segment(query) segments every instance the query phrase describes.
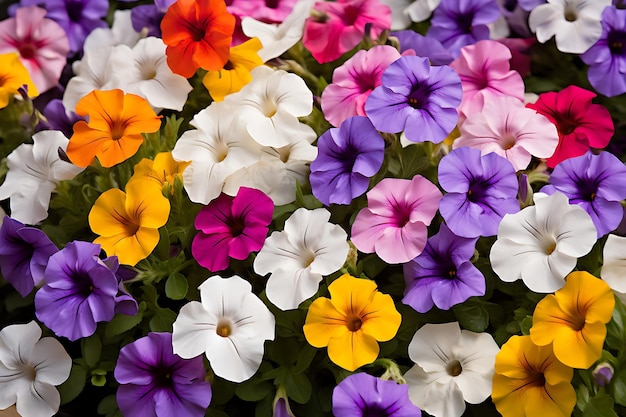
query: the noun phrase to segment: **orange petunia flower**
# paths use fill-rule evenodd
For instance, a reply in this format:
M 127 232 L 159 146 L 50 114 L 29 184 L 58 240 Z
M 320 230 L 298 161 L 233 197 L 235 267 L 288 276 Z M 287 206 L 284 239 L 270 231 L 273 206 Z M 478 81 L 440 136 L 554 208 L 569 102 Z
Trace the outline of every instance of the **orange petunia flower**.
M 80 121 L 74 124 L 74 133 L 69 142 L 66 153 L 70 160 L 77 166 L 86 167 L 91 164 L 96 156 L 103 167 L 110 167 L 124 161 L 135 154 L 143 142 L 142 133 L 152 133 L 158 131 L 161 125 L 160 116 L 156 115 L 149 103 L 141 97 L 131 94 L 125 94 L 121 89 L 103 91 L 95 90 L 79 100 L 76 106 L 76 113 L 81 116 L 90 118 L 88 122 Z
M 216 71 L 222 69 L 228 60 L 235 23 L 235 17 L 228 12 L 224 0 L 178 0 L 169 7 L 161 23 L 162 38 L 166 46 L 167 63 L 173 72 L 188 78 L 191 78 L 199 67 L 209 71 Z

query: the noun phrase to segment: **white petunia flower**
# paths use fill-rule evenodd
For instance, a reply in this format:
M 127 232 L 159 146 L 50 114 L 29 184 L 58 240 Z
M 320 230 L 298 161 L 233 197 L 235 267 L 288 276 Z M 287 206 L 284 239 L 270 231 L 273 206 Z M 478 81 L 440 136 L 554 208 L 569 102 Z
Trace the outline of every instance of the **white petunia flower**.
M 409 345 L 408 352 L 411 359 L 415 364 L 404 376 L 409 386 L 409 398 L 414 404 L 435 417 L 461 417 L 466 407 L 465 402 L 478 405 L 491 395 L 495 358 L 500 349 L 489 333 L 476 333 L 465 330 L 461 330 L 457 322 L 441 324 L 426 324 L 417 331 Z
M 393 31 L 406 29 L 411 24 L 411 20 L 408 13 L 407 8 L 413 3 L 413 0 L 380 0 L 381 3 L 387 5 L 391 11 L 392 21 L 390 29 Z
M 265 340 L 273 340 L 275 335 L 275 318 L 265 305 L 252 291 L 251 284 L 237 275 L 227 278 L 212 276 L 199 286 L 201 302 L 192 301 L 182 307 L 173 327 L 173 352 L 186 360 L 205 353 L 214 373 L 220 377 L 235 383 L 244 381 L 253 376 L 263 360 Z
M 247 133 L 244 126 L 238 122 L 237 111 L 225 102 L 215 102 L 205 109 L 196 114 L 190 124 L 197 129 L 184 132 L 176 143 L 172 153 L 174 159 L 178 161 L 192 161 L 183 173 L 183 181 L 185 189 L 191 201 L 205 205 L 219 196 L 222 191 L 226 178 L 234 172 L 258 162 L 260 155 L 260 147 Z
M 99 50 L 111 46 L 124 45 L 132 47 L 141 39 L 142 34 L 133 29 L 131 17 L 131 9 L 126 10 L 116 10 L 114 14 L 114 20 L 111 28 L 97 28 L 90 32 L 85 41 L 83 46 L 83 50 Z
M 534 193 L 535 205 L 527 207 L 515 214 L 507 214 L 500 223 L 496 241 L 492 247 L 490 257 L 493 270 L 505 283 L 521 279 L 530 290 L 539 293 L 549 293 L 560 289 L 565 283 L 564 278 L 573 270 L 578 258 L 588 253 L 596 242 L 596 230 L 590 217 L 584 209 L 577 205 L 570 205 L 567 196 L 559 192 L 549 196 L 543 193 Z
M 69 141 L 60 131 L 49 130 L 36 133 L 33 137 L 34 144 L 23 144 L 17 147 L 8 157 L 8 172 L 4 182 L 0 187 L 0 200 L 10 198 L 11 217 L 25 224 L 36 224 L 48 217 L 47 211 L 52 193 L 60 181 L 73 178 L 84 169 L 63 160 L 59 158 L 59 150 L 65 151 Z
M 542 44 L 555 35 L 557 49 L 566 53 L 581 54 L 587 51 L 600 37 L 602 33 L 601 17 L 603 9 L 611 4 L 611 0 L 547 0 L 547 3 L 536 6 L 529 15 L 529 26 L 532 32 L 536 33 L 537 40 Z
M 305 21 L 310 15 L 310 12 L 316 0 L 302 0 L 297 2 L 292 11 L 281 24 L 277 25 L 262 22 L 249 17 L 243 18 L 241 23 L 243 32 L 250 38 L 256 37 L 260 40 L 263 47 L 258 53 L 262 60 L 266 62 L 281 55 L 298 42 L 302 38 Z
M 60 395 L 55 387 L 63 383 L 69 376 L 72 365 L 72 359 L 57 340 L 51 337 L 41 338 L 42 332 L 34 320 L 26 324 L 17 324 L 6 327 L 0 331 L 0 411 L 16 404 L 16 409 L 21 417 L 46 417 L 54 415 L 58 411 L 60 404 Z
M 243 124 L 251 137 L 261 145 L 279 148 L 291 143 L 301 130 L 299 117 L 308 115 L 312 110 L 313 96 L 303 80 L 295 74 L 280 70 L 273 70 L 266 66 L 258 66 L 251 71 L 252 81 L 243 87 L 239 92 L 228 95 L 223 101 L 236 108 L 239 115 L 239 124 Z
M 241 186 L 255 188 L 262 191 L 270 197 L 276 206 L 292 203 L 296 198 L 296 182 L 303 184 L 307 182 L 307 177 L 310 170 L 309 164 L 317 157 L 317 147 L 310 144 L 318 137 L 309 125 L 301 124 L 301 133 L 297 135 L 297 141 L 281 148 L 263 147 L 261 151 L 261 157 L 258 163 L 246 168 L 237 171 L 226 178 L 223 191 L 232 196 L 236 195 Z
M 609 234 L 603 249 L 603 264 L 601 269 L 600 276 L 611 288 L 618 296 L 622 301 L 626 302 L 626 237 Z
M 301 208 L 293 213 L 285 223 L 283 231 L 274 231 L 266 240 L 253 265 L 256 273 L 262 275 L 271 274 L 267 283 L 266 292 L 268 299 L 282 310 L 296 309 L 300 303 L 314 295 L 318 290 L 319 284 L 323 277 L 332 274 L 341 268 L 345 262 L 349 249 L 346 232 L 339 226 L 329 222 L 330 212 L 323 208 L 312 210 Z
M 442 0 L 414 0 L 412 4 L 405 9 L 405 13 L 409 15 L 410 19 L 414 22 L 421 22 L 427 20 L 431 15 L 434 10 L 438 7 Z

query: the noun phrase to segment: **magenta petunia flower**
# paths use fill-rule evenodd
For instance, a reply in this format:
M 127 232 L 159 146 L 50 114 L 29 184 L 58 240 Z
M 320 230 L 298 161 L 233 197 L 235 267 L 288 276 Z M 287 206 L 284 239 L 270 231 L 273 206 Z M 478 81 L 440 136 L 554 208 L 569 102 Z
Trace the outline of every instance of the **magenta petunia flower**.
M 199 231 L 192 243 L 192 254 L 198 263 L 211 271 L 220 271 L 228 268 L 231 258 L 241 260 L 246 259 L 250 253 L 261 249 L 265 241 L 273 213 L 274 205 L 271 199 L 261 191 L 252 188 L 240 187 L 237 195 L 233 197 L 223 193 L 200 211 L 196 217 L 194 225 Z
M 351 240 L 358 250 L 365 253 L 375 253 L 384 261 L 391 264 L 406 263 L 420 254 L 425 249 L 427 238 L 427 228 L 437 211 L 442 195 L 441 191 L 432 182 L 417 174 L 412 180 L 405 179 L 385 178 L 367 193 L 368 206 L 359 212 L 352 226 L 352 233 Z
M 29 72 L 36 87 L 42 93 L 54 87 L 58 84 L 62 71 L 66 63 L 66 57 L 69 51 L 68 38 L 64 30 L 59 24 L 52 20 L 44 17 L 47 13 L 45 9 L 34 6 L 21 7 L 16 10 L 16 16 L 0 22 L 0 53 L 16 52 L 20 55 L 20 59 Z

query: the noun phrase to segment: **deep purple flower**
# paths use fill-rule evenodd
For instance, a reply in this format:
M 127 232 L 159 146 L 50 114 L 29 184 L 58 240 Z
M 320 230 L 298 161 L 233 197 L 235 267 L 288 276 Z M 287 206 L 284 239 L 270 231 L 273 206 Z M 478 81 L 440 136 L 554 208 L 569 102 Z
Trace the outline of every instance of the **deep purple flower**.
M 592 86 L 599 92 L 610 97 L 626 93 L 626 10 L 618 9 L 614 6 L 607 6 L 602 13 L 602 34 L 599 40 L 586 52 L 580 57 L 589 67 L 588 71 L 588 79 Z
M 149 334 L 122 348 L 114 372 L 115 379 L 121 384 L 117 390 L 116 399 L 121 412 L 126 417 L 203 417 L 213 395 L 210 384 L 204 381 L 206 372 L 201 355 L 191 359 L 184 359 L 173 353 L 171 333 L 147 333 Z
M 0 271 L 4 279 L 11 284 L 25 298 L 42 280 L 49 257 L 58 251 L 57 247 L 53 244 L 44 232 L 36 228 L 26 226 L 20 222 L 5 215 L 0 228 Z
M 161 37 L 162 35 L 160 24 L 169 6 L 175 2 L 175 0 L 155 0 L 154 4 L 144 5 L 140 5 L 133 8 L 131 12 L 131 20 L 134 31 L 141 32 L 145 27 L 147 30 L 147 36 Z
M 505 214 L 518 212 L 520 208 L 517 196 L 519 187 L 514 166 L 506 159 L 494 153 L 490 153 L 481 156 L 481 150 L 473 148 L 461 147 L 452 151 L 441 160 L 439 166 L 439 184 L 447 192 L 440 202 L 439 211 L 452 232 L 459 236 L 465 237 L 492 236 L 497 234 L 500 222 Z
M 64 336 L 73 341 L 94 334 L 96 330 L 96 323 L 111 320 L 115 313 L 116 301 L 119 285 L 118 280 L 115 275 L 98 257 L 100 250 L 100 245 L 79 241 L 69 242 L 62 250 L 50 257 L 44 275 L 45 284 L 35 295 L 36 316 L 41 321 L 58 336 Z
M 137 302 L 128 292 L 125 287 L 124 282 L 126 280 L 134 277 L 138 274 L 124 266 L 120 266 L 119 261 L 117 256 L 112 256 L 102 260 L 102 261 L 115 275 L 118 282 L 118 293 L 115 299 L 115 314 L 121 314 L 133 316 L 138 312 L 138 306 Z
M 357 373 L 349 376 L 340 382 L 333 390 L 332 403 L 332 411 L 334 416 L 357 417 L 421 417 L 421 410 L 410 402 L 408 395 L 408 384 L 399 384 L 391 380 L 383 380 L 365 373 Z
M 412 30 L 403 30 L 401 31 L 391 32 L 390 35 L 398 38 L 400 45 L 400 52 L 404 53 L 409 50 L 413 50 L 417 56 L 427 57 L 432 65 L 446 65 L 453 61 L 454 58 L 447 49 L 443 47 L 439 41 L 433 38 L 428 38 Z
M 427 37 L 432 37 L 441 42 L 443 46 L 450 50 L 454 57 L 458 56 L 462 47 L 473 44 L 481 40 L 490 39 L 490 30 L 487 25 L 496 21 L 500 16 L 500 9 L 495 0 L 441 0 L 440 4 L 434 12 L 431 21 L 431 26 L 427 33 Z
M 517 4 L 518 2 L 521 9 L 528 11 L 532 11 L 535 7 L 539 5 L 544 4 L 548 1 L 546 0 L 517 0 Z
M 62 131 L 67 138 L 70 138 L 73 134 L 73 124 L 80 120 L 85 120 L 72 111 L 68 115 L 61 99 L 52 99 L 46 106 L 43 113 L 47 121 L 47 129 Z
M 365 193 L 369 185 L 369 179 L 378 172 L 383 163 L 385 142 L 367 117 L 359 116 L 354 116 L 344 120 L 339 128 L 331 128 L 321 135 L 317 143 L 318 155 L 311 165 L 310 181 L 313 194 L 317 199 L 328 207 L 331 203 L 344 204 L 350 204 L 353 199 Z
M 449 66 L 439 66 L 431 67 L 427 58 L 415 56 L 404 56 L 389 65 L 382 77 L 382 85 L 374 89 L 368 98 L 365 107 L 366 114 L 378 130 L 389 133 L 405 132 L 407 139 L 414 142 L 430 141 L 436 143 L 443 141 L 454 128 L 458 120 L 457 106 L 461 103 L 462 89 L 459 76 Z
M 478 238 L 466 238 L 455 236 L 443 222 L 437 234 L 429 238 L 425 250 L 413 260 L 404 265 L 404 276 L 406 284 L 405 294 L 402 301 L 420 313 L 425 313 L 435 306 L 443 310 L 448 310 L 453 306 L 463 302 L 472 296 L 481 296 L 485 294 L 486 286 L 484 276 L 470 261 L 474 254 L 475 245 Z
M 596 155 L 589 151 L 581 156 L 564 160 L 555 167 L 550 177 L 550 184 L 543 187 L 540 191 L 549 194 L 559 191 L 568 196 L 570 204 L 578 204 L 591 216 L 599 238 L 618 228 L 624 214 L 620 201 L 626 199 L 626 166 L 616 157 L 606 151 Z

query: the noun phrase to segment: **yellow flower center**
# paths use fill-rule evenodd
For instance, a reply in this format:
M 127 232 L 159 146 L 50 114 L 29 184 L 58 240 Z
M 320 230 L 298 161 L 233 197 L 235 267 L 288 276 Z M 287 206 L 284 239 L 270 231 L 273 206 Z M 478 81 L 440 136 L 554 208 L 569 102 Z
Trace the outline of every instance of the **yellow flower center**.
M 462 368 L 461 363 L 457 360 L 453 360 L 446 366 L 446 370 L 449 375 L 455 377 L 461 374 L 462 370 Z
M 229 337 L 232 333 L 232 328 L 230 322 L 223 320 L 225 321 L 220 321 L 217 326 L 216 331 L 217 334 L 222 337 Z

